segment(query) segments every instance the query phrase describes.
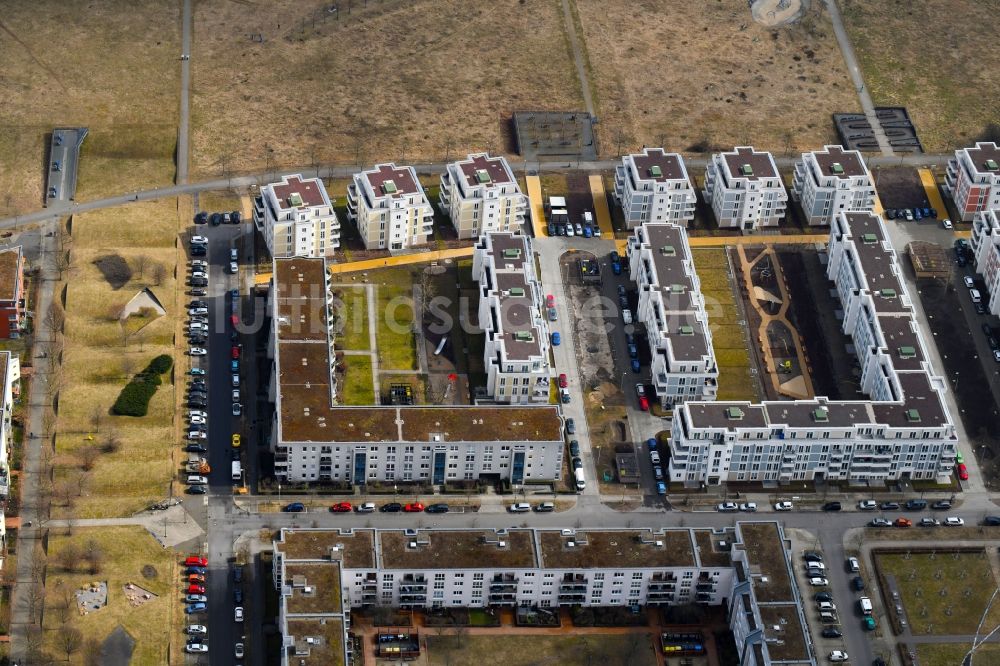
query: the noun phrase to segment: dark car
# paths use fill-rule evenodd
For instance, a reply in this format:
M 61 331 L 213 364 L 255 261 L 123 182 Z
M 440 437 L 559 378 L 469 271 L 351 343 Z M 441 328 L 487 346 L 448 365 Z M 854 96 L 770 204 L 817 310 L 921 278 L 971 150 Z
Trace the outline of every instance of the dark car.
M 189 308 L 208 308 L 208 303 L 204 301 L 200 300 L 192 300 L 189 304 Z
M 935 510 L 947 510 L 952 507 L 952 503 L 948 500 L 941 500 L 934 502 L 930 507 Z
M 572 466 L 574 470 L 578 469 L 582 469 L 583 465 L 582 464 L 582 460 L 578 457 L 573 457 L 571 461 Z
M 993 335 L 993 331 L 991 326 L 987 323 L 982 323 L 981 328 L 985 336 L 989 337 Z
M 242 590 L 238 587 L 234 589 L 233 595 L 234 603 L 238 605 L 242 604 L 243 600 L 243 594 Z
M 983 525 L 988 526 L 1000 526 L 1000 516 L 986 516 L 983 521 Z
M 842 507 L 841 503 L 837 501 L 826 502 L 822 507 L 823 511 L 841 511 Z
M 207 400 L 203 398 L 197 397 L 189 397 L 187 404 L 188 407 L 197 408 L 203 408 L 207 406 Z
M 974 303 L 974 308 L 977 314 L 982 315 L 986 314 L 986 308 L 982 302 L 977 302 L 979 303 Z
M 194 224 L 204 224 L 208 222 L 208 214 L 205 212 L 198 212 L 194 217 Z
M 853 578 L 851 583 L 852 587 L 855 591 L 863 591 L 865 587 L 862 577 L 857 576 Z
M 814 600 L 820 602 L 832 602 L 833 600 L 832 593 L 823 591 L 825 592 L 817 592 L 813 597 Z
M 206 494 L 206 487 L 202 486 L 193 485 L 186 488 L 186 493 L 194 495 L 202 495 Z
M 209 219 L 212 226 L 216 226 L 222 223 L 222 215 L 219 213 L 212 213 Z
M 393 502 L 381 506 L 379 509 L 380 512 L 402 512 L 402 505 L 397 502 Z
M 241 213 L 238 211 L 232 211 L 230 214 L 230 220 L 232 224 L 240 224 L 241 220 Z
M 437 503 L 426 506 L 425 511 L 427 513 L 445 513 L 449 512 L 449 505 L 444 503 Z
M 575 422 L 573 418 L 567 418 L 565 423 L 565 427 L 566 433 L 571 435 L 575 434 Z
M 572 440 L 569 445 L 571 456 L 580 456 L 580 449 L 578 440 Z
M 910 499 L 905 504 L 905 509 L 913 511 L 917 511 L 926 509 L 927 505 L 927 501 L 920 499 Z
M 901 506 L 896 502 L 892 501 L 883 502 L 879 507 L 883 510 L 898 510 Z
M 207 447 L 197 444 L 190 444 L 185 446 L 185 451 L 188 452 L 199 453 L 203 453 L 207 452 Z
M 234 576 L 234 582 L 238 584 L 241 583 L 243 571 L 242 566 L 236 565 L 233 570 Z
M 886 208 L 885 213 L 886 218 L 891 220 L 896 218 L 896 209 L 887 209 Z
M 193 296 L 207 296 L 207 290 L 200 288 L 195 288 L 190 290 L 189 289 L 189 294 Z
M 834 627 L 827 627 L 822 630 L 821 635 L 826 638 L 838 638 L 842 637 L 842 632 Z
M 283 507 L 282 512 L 302 512 L 305 510 L 304 505 L 300 502 L 293 502 Z
M 822 562 L 823 558 L 821 553 L 814 551 L 805 551 L 803 555 L 803 559 L 807 562 Z

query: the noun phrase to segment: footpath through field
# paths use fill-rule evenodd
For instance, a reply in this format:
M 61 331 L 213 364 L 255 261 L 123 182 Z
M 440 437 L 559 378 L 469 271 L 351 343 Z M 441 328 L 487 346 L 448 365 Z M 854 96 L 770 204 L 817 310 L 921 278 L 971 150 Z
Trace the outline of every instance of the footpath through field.
M 932 172 L 926 168 L 918 168 L 918 173 L 930 207 L 934 208 L 941 213 L 938 215 L 942 218 L 947 216 L 947 210 Z
M 606 234 L 608 238 L 614 238 L 614 230 L 612 226 L 610 211 L 608 206 L 606 193 L 603 176 L 599 174 L 592 174 L 588 177 L 594 205 L 594 210 L 597 222 L 603 236 Z
M 336 274 L 361 271 L 394 266 L 401 266 L 419 263 L 471 257 L 473 253 L 473 247 L 465 247 L 393 256 L 382 258 L 335 264 L 328 265 L 328 271 L 332 274 Z

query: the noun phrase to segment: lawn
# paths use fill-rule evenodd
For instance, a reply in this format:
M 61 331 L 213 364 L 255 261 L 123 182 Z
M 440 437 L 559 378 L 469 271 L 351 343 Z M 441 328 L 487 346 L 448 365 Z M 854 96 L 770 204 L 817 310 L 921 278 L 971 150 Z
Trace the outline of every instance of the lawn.
M 970 145 L 977 139 L 985 139 L 988 126 L 993 125 L 991 140 L 1000 140 L 1000 116 L 997 112 L 996 99 L 1000 83 L 1000 52 L 981 45 L 995 41 L 997 15 L 1000 5 L 996 0 L 926 0 L 917 4 L 906 0 L 841 0 L 842 13 L 871 96 L 877 105 L 906 106 L 926 152 L 943 152 Z M 929 38 L 933 44 L 931 52 L 927 48 Z
M 756 383 L 750 373 L 751 364 L 743 326 L 739 324 L 741 318 L 728 277 L 728 265 L 725 248 L 693 248 L 692 254 L 704 295 L 719 373 L 718 400 L 757 400 Z
M 401 267 L 380 270 L 368 274 L 375 286 L 376 298 L 376 308 L 375 315 L 377 322 L 376 341 L 378 349 L 380 369 L 412 370 L 417 368 L 414 325 L 413 285 L 419 279 L 418 274 L 422 267 L 413 268 Z
M 202 192 L 198 194 L 198 208 L 203 211 L 210 212 L 229 212 L 237 210 L 244 214 L 243 206 L 240 195 L 234 191 L 224 190 L 212 190 Z
M 55 126 L 86 126 L 91 130 L 82 147 L 78 199 L 95 197 L 142 187 L 171 184 L 174 176 L 173 156 L 179 107 L 180 4 L 148 0 L 103 0 L 81 3 L 58 0 L 41 0 L 29 3 L 5 3 L 3 20 L 5 37 L 0 43 L 0 62 L 4 63 L 4 107 L 0 133 L 0 192 L 8 193 L 0 203 L 8 214 L 41 208 L 47 165 L 49 135 Z
M 971 644 L 962 644 L 947 643 L 943 644 L 917 644 L 917 654 L 920 666 L 953 666 L 963 663 L 963 658 L 971 647 Z M 975 651 L 974 663 L 1000 663 L 1000 644 L 994 643 L 985 643 Z M 997 658 L 997 662 L 992 661 Z
M 602 154 L 612 154 L 646 145 L 665 145 L 671 149 L 704 152 L 713 148 L 752 143 L 755 147 L 787 154 L 794 150 L 815 148 L 836 139 L 830 113 L 861 110 L 829 20 L 820 3 L 814 3 L 807 18 L 793 25 L 771 30 L 753 21 L 746 0 L 631 2 L 608 3 L 602 0 L 575 0 L 575 5 L 586 51 L 600 124 L 596 127 Z M 628 39 L 622 39 L 621 26 L 628 26 Z
M 375 405 L 372 375 L 372 365 L 370 359 L 367 355 L 344 355 L 343 360 L 345 371 L 342 384 L 339 388 L 338 393 L 339 403 L 343 405 Z
M 996 587 L 996 580 L 984 553 L 938 553 L 916 552 L 909 555 L 901 554 L 877 553 L 877 560 L 880 577 L 893 574 L 900 588 L 904 607 L 912 632 L 919 635 L 974 634 L 989 600 Z M 991 628 L 1000 623 L 1000 603 L 994 602 L 984 626 Z
M 334 302 L 336 309 L 338 332 L 335 341 L 336 350 L 352 350 L 365 351 L 370 350 L 370 338 L 369 331 L 367 290 L 363 287 L 358 287 L 342 285 L 333 285 L 336 300 Z
M 485 655 L 501 655 L 504 666 L 554 666 L 564 664 L 604 664 L 608 666 L 653 666 L 658 663 L 654 650 L 654 639 L 648 634 L 602 634 L 594 633 L 556 636 L 520 634 L 506 636 L 500 628 L 494 635 L 473 635 L 457 636 L 435 635 L 436 631 L 424 632 L 427 643 L 427 663 L 431 666 L 480 666 Z
M 174 553 L 161 547 L 144 528 L 129 526 L 116 527 L 78 528 L 68 537 L 60 529 L 50 537 L 46 589 L 45 635 L 48 651 L 61 657 L 65 654 L 56 646 L 56 631 L 65 621 L 80 630 L 84 636 L 102 641 L 120 624 L 136 641 L 131 664 L 166 664 L 171 641 L 173 654 L 179 654 L 183 639 L 180 633 L 171 629 L 181 616 L 179 573 Z M 74 604 L 63 617 L 60 607 L 74 591 L 93 581 L 106 581 L 108 585 L 108 605 L 101 610 L 84 615 L 78 615 Z M 102 571 L 91 574 L 79 558 L 77 571 L 65 571 L 59 563 L 59 553 L 70 545 L 83 551 L 93 541 L 102 555 Z M 138 607 L 131 606 L 123 593 L 123 586 L 130 581 L 159 596 Z M 149 564 L 152 568 L 152 577 L 143 576 L 143 569 Z M 71 663 L 82 663 L 81 653 L 74 655 Z
M 199 178 L 221 173 L 223 156 L 237 173 L 262 167 L 301 166 L 334 161 L 357 164 L 392 158 L 401 163 L 456 157 L 470 150 L 504 151 L 509 143 L 508 121 L 515 109 L 579 109 L 581 96 L 565 36 L 559 0 L 501 0 L 479 5 L 453 0 L 388 0 L 342 3 L 336 14 L 324 10 L 329 4 L 282 0 L 264 3 L 222 2 L 196 3 L 193 16 L 195 40 L 192 56 L 192 170 Z M 251 33 L 262 33 L 262 41 L 250 41 Z

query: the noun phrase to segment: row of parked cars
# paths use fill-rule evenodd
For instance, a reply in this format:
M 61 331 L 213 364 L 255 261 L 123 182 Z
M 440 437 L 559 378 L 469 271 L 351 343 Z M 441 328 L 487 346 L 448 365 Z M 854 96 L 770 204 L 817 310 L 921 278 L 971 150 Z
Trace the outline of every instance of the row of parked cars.
M 813 600 L 816 605 L 819 620 L 823 627 L 821 634 L 824 638 L 841 638 L 840 620 L 837 607 L 829 589 L 813 594 Z M 827 570 L 821 553 L 814 551 L 806 551 L 803 556 L 804 565 L 811 585 L 823 587 L 829 586 L 825 576 Z M 856 603 L 861 616 L 862 629 L 873 632 L 878 626 L 873 614 L 873 604 L 867 596 L 860 596 Z M 845 568 L 848 573 L 860 574 L 860 561 L 855 557 L 848 557 L 845 562 Z M 829 653 L 829 661 L 847 661 L 849 657 L 843 650 L 834 650 Z M 852 577 L 852 588 L 859 593 L 864 590 L 864 582 L 860 575 Z
M 436 503 L 428 505 L 419 502 L 407 503 L 406 504 L 395 502 L 384 504 L 379 508 L 373 501 L 355 505 L 347 501 L 341 501 L 330 506 L 329 511 L 337 513 L 348 513 L 353 511 L 357 513 L 390 512 L 403 512 L 414 513 L 418 512 L 435 513 L 446 513 L 450 511 L 449 505 L 445 503 Z M 288 513 L 298 513 L 307 511 L 305 505 L 300 502 L 293 502 L 283 506 L 282 511 Z
M 927 206 L 922 207 L 891 209 L 885 209 L 885 217 L 891 220 L 896 219 L 908 221 L 919 221 L 923 219 L 936 219 L 938 215 L 938 211 L 934 208 Z
M 203 211 L 196 214 L 194 218 L 195 225 L 206 224 L 213 226 L 217 226 L 220 224 L 240 224 L 242 220 L 241 212 L 235 211 L 218 213 L 220 212 L 208 213 Z
M 188 616 L 207 612 L 207 599 L 205 585 L 208 573 L 208 558 L 196 555 L 190 555 L 184 561 L 184 572 L 186 589 L 184 613 Z M 202 624 L 188 624 L 184 629 L 188 637 L 184 652 L 192 654 L 208 653 L 208 628 Z M 234 584 L 234 622 L 242 624 L 244 620 L 242 581 L 242 566 L 234 565 L 233 570 Z M 234 644 L 234 654 L 236 658 L 243 658 L 245 654 L 244 636 Z

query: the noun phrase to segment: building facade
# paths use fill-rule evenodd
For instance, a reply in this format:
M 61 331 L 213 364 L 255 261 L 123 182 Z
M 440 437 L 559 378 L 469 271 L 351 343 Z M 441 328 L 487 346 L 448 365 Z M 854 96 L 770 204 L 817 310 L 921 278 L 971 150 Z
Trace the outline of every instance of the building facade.
M 803 153 L 800 161 L 795 164 L 792 192 L 792 198 L 801 204 L 806 221 L 812 226 L 829 226 L 840 212 L 868 212 L 874 210 L 876 194 L 873 180 L 860 152 L 855 150 L 846 151 L 840 145 L 827 145 L 822 150 Z
M 1000 148 L 994 142 L 978 142 L 975 147 L 956 150 L 954 159 L 949 161 L 946 172 L 945 190 L 953 199 L 963 221 L 972 221 L 977 212 L 1000 209 Z
M 542 314 L 543 305 L 540 285 L 536 277 L 534 259 L 529 239 L 519 234 L 492 233 L 483 235 L 476 244 L 473 259 L 473 276 L 480 285 L 478 320 L 486 335 L 484 363 L 487 373 L 486 391 L 491 400 L 506 403 L 548 402 L 552 372 L 549 362 L 549 339 L 546 321 Z
M 426 244 L 433 235 L 433 210 L 413 167 L 398 167 L 394 164 L 379 164 L 371 169 L 355 174 L 348 188 L 347 198 L 348 218 L 356 224 L 360 235 L 367 249 L 378 249 L 401 250 Z
M 631 276 L 638 286 L 637 318 L 645 324 L 651 356 L 652 381 L 661 404 L 667 409 L 689 400 L 708 401 L 715 400 L 718 387 L 718 371 L 699 279 L 694 268 L 685 230 L 675 224 L 647 223 L 637 228 L 628 243 L 627 250 Z
M 505 480 L 513 484 L 560 479 L 563 453 L 562 418 L 556 405 L 479 407 L 464 405 L 422 406 L 344 406 L 339 403 L 332 334 L 334 298 L 324 260 L 297 257 L 274 260 L 269 306 L 272 324 L 267 349 L 273 365 L 269 395 L 274 407 L 269 439 L 275 458 L 275 475 L 282 481 L 309 482 L 348 482 L 359 486 L 372 482 L 427 482 L 435 484 L 482 479 Z
M 669 222 L 685 227 L 694 219 L 696 200 L 695 190 L 687 171 L 682 156 L 676 153 L 667 153 L 662 149 L 644 148 L 642 153 L 626 155 L 622 159 L 622 164 L 616 167 L 614 194 L 623 211 L 626 227 L 633 228 L 646 223 L 659 222 Z
M 512 232 L 520 229 L 527 209 L 527 197 L 522 193 L 506 159 L 502 157 L 492 157 L 484 153 L 469 155 L 466 160 L 449 163 L 441 178 L 439 202 L 441 208 L 449 217 L 459 239 L 473 239 L 490 232 Z
M 971 241 L 971 247 L 974 253 L 975 269 L 984 279 L 987 293 L 981 295 L 989 312 L 994 315 L 1000 315 L 1000 210 L 990 210 L 977 213 L 974 220 Z
M 339 246 L 341 233 L 340 223 L 321 180 L 317 178 L 303 179 L 301 175 L 287 175 L 281 181 L 263 186 L 254 201 L 253 218 L 256 229 L 260 232 L 272 257 L 332 257 Z
M 797 481 L 836 480 L 855 482 L 912 479 L 946 481 L 953 472 L 957 443 L 956 431 L 944 399 L 946 384 L 930 365 L 909 296 L 902 281 L 900 264 L 886 236 L 882 219 L 869 213 L 840 213 L 832 226 L 828 251 L 827 275 L 834 283 L 840 299 L 843 331 L 851 336 L 859 364 L 865 400 L 832 401 L 822 397 L 806 400 L 754 403 L 743 402 L 687 403 L 675 412 L 671 433 L 670 480 L 695 485 L 732 481 L 789 483 Z
M 752 147 L 737 147 L 733 151 L 713 154 L 707 169 L 703 195 L 706 202 L 710 204 L 721 228 L 737 228 L 744 232 L 753 232 L 762 228 L 777 227 L 785 214 L 788 196 L 773 157 L 770 152 L 758 152 Z
M 0 338 L 18 339 L 23 333 L 26 297 L 24 283 L 24 271 L 25 263 L 21 246 L 16 246 L 0 252 Z

